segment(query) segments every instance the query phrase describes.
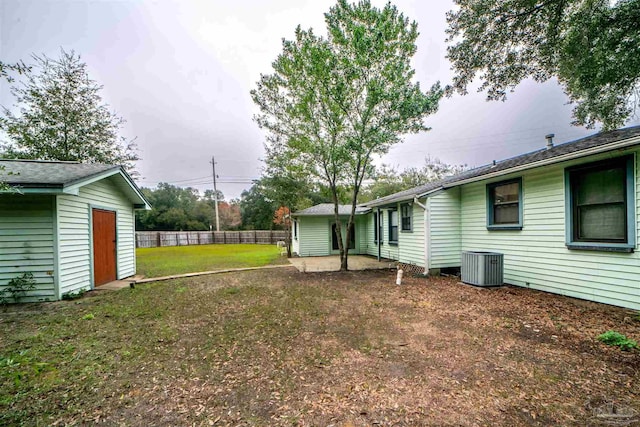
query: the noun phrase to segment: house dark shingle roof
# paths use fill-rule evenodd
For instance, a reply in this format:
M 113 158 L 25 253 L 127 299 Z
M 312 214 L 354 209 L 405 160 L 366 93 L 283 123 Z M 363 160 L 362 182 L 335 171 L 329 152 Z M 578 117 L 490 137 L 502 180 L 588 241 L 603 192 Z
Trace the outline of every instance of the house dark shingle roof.
M 87 179 L 110 170 L 119 170 L 120 166 L 101 164 L 87 164 L 75 162 L 43 161 L 25 160 L 0 160 L 0 177 L 0 181 L 9 183 L 11 185 L 28 188 L 29 187 L 58 187 L 72 184 L 78 181 Z
M 334 205 L 331 203 L 322 203 L 303 210 L 293 213 L 292 216 L 334 216 Z M 339 210 L 339 215 L 344 216 L 350 215 L 351 211 L 351 205 L 338 205 Z M 361 207 L 356 207 L 356 214 L 363 213 L 369 210 Z
M 640 137 L 640 125 L 596 134 L 578 140 L 556 145 L 550 149 L 546 148 L 487 165 L 463 172 L 459 174 L 396 193 L 362 204 L 369 207 L 380 206 L 406 200 L 443 188 L 453 187 L 465 181 L 475 178 L 481 179 L 484 175 L 507 174 L 517 168 L 519 169 L 528 165 L 535 168 L 539 162 L 545 161 L 552 162 L 556 158 L 561 162 L 564 155 L 579 154 L 583 151 L 585 155 L 591 154 L 589 149 L 602 148 L 605 152 L 608 145 L 612 145 L 619 142 Z M 635 143 L 640 144 L 640 140 Z

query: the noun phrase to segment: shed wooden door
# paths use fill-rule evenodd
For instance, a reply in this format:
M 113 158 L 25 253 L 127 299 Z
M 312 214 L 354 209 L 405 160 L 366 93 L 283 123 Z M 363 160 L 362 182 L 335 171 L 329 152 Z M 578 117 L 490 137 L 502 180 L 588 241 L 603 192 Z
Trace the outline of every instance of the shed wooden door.
M 116 280 L 116 212 L 98 209 L 92 209 L 93 233 L 93 257 L 94 279 L 94 286 L 99 286 L 107 283 Z

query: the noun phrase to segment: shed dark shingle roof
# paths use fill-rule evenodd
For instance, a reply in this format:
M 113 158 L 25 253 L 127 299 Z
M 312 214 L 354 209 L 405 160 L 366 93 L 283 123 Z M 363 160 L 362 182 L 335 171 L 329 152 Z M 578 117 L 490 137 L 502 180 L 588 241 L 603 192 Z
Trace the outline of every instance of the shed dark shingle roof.
M 119 170 L 120 166 L 101 164 L 89 164 L 74 162 L 44 161 L 20 160 L 0 160 L 0 166 L 4 168 L 0 170 L 0 181 L 8 183 L 15 186 L 26 187 L 55 187 L 69 185 L 74 183 L 100 174 L 110 170 Z
M 486 175 L 502 172 L 506 174 L 515 168 L 530 165 L 534 167 L 536 163 L 543 161 L 551 161 L 555 158 L 560 158 L 565 155 L 583 152 L 587 152 L 591 149 L 599 147 L 605 149 L 609 145 L 633 138 L 640 137 L 640 125 L 596 134 L 570 142 L 556 145 L 550 149 L 546 148 L 504 160 L 463 172 L 459 174 L 383 197 L 364 204 L 362 206 L 380 206 L 413 198 L 444 187 L 448 188 L 473 178 L 481 178 Z

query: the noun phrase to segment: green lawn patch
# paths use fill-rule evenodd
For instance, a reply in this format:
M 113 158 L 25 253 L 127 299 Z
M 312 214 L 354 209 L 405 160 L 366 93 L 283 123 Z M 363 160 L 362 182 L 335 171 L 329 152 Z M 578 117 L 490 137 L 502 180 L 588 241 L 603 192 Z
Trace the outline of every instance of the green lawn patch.
M 177 274 L 233 268 L 257 267 L 276 264 L 282 264 L 287 262 L 286 258 L 281 256 L 278 248 L 274 245 L 234 244 L 217 244 L 213 245 L 201 245 L 155 248 L 140 248 L 136 250 L 137 260 L 137 272 L 148 277 L 157 277 Z

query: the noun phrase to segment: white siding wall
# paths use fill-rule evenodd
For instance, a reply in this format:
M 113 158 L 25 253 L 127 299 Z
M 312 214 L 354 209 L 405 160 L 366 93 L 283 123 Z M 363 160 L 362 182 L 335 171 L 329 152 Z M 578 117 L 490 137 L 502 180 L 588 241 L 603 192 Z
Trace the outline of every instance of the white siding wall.
M 436 194 L 428 199 L 428 206 L 430 214 L 430 232 L 429 236 L 430 256 L 430 268 L 435 268 L 458 267 L 461 265 L 461 256 L 460 193 L 459 188 L 453 188 Z
M 412 232 L 401 231 L 401 227 L 402 221 L 400 216 L 401 212 L 400 206 L 398 207 L 399 235 L 398 249 L 399 261 L 408 264 L 418 265 L 424 267 L 425 262 L 424 245 L 424 210 L 413 202 L 412 209 Z
M 28 272 L 32 273 L 36 282 L 36 289 L 30 292 L 23 301 L 40 301 L 53 300 L 57 299 L 55 287 L 54 224 L 53 196 L 10 195 L 0 195 L 0 289 L 7 285 L 10 280 Z
M 116 211 L 117 253 L 117 278 L 121 279 L 135 274 L 135 231 L 134 216 L 132 204 L 110 179 L 105 179 L 81 188 L 78 196 L 65 195 L 57 197 L 59 262 L 60 270 L 60 294 L 91 288 L 93 281 L 91 266 L 91 258 L 92 254 L 90 221 L 91 207 L 102 208 Z
M 486 226 L 486 181 L 462 186 L 462 250 L 494 251 L 504 253 L 505 281 L 511 284 L 533 288 L 569 296 L 637 309 L 640 309 L 640 255 L 637 251 L 633 253 L 615 253 L 598 251 L 568 250 L 565 245 L 565 207 L 564 168 L 573 164 L 584 163 L 612 156 L 603 155 L 523 173 L 523 229 L 519 231 L 487 231 Z M 636 171 L 636 213 L 640 204 L 640 196 Z M 640 232 L 640 223 L 635 228 Z

